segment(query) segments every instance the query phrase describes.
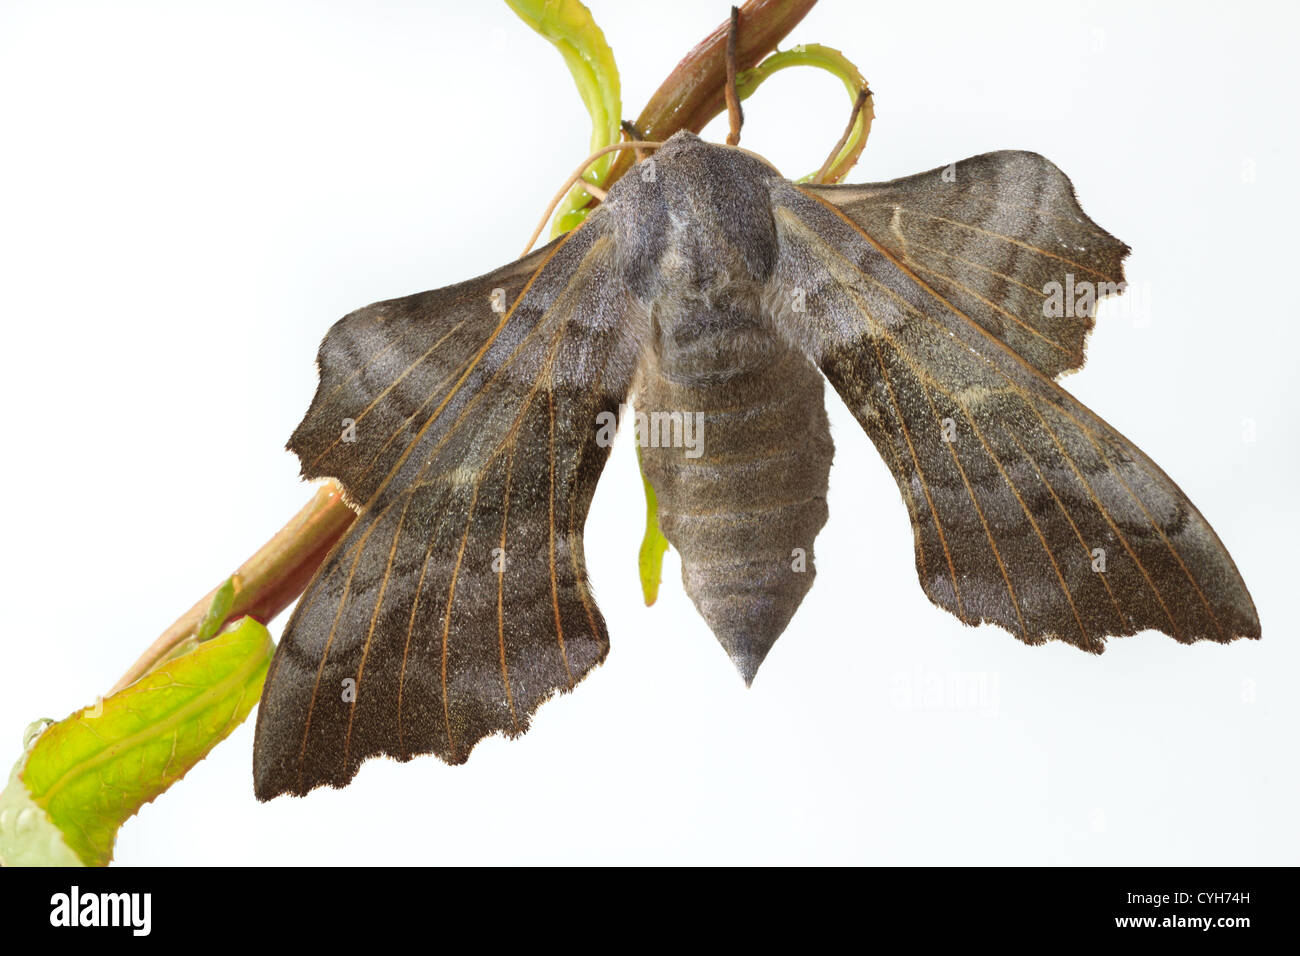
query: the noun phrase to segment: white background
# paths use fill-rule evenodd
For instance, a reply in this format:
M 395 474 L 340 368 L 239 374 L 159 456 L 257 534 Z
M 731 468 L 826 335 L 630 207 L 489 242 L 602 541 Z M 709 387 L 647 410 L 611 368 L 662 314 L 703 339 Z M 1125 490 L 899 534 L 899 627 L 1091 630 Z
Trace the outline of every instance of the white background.
M 543 706 L 526 738 L 485 740 L 466 766 L 372 761 L 349 788 L 258 805 L 251 794 L 252 719 L 119 835 L 120 864 L 634 862 L 1079 863 L 1298 863 L 1296 741 L 1300 644 L 1294 622 L 1297 357 L 1294 6 L 1241 3 L 856 3 L 826 1 L 788 39 L 845 49 L 876 90 L 877 122 L 853 181 L 890 179 L 998 147 L 1039 150 L 1071 175 L 1087 213 L 1134 248 L 1127 272 L 1148 308 L 1103 307 L 1085 368 L 1065 385 L 1155 458 L 1200 507 L 1229 547 L 1260 608 L 1263 641 L 1186 647 L 1153 632 L 1114 642 L 1100 659 L 1060 644 L 1031 649 L 991 626 L 971 630 L 928 603 L 916 582 L 907 514 L 884 464 L 831 390 L 827 394 L 837 452 L 815 586 L 748 692 L 682 591 L 671 552 L 659 605 L 642 607 L 635 568 L 644 511 L 632 446 L 622 434 L 588 519 L 587 560 L 612 639 L 610 658 L 572 694 Z M 161 630 L 273 532 L 310 495 L 283 444 L 314 394 L 316 345 L 332 321 L 362 304 L 456 282 L 513 259 L 560 181 L 587 152 L 588 122 L 560 56 L 499 3 L 5 3 L 0 8 L 0 314 L 3 325 L 3 686 L 0 692 L 0 761 L 17 758 L 22 728 L 39 715 L 60 718 L 102 693 Z M 816 168 L 845 123 L 848 101 L 837 79 L 791 70 L 750 98 L 743 142 L 794 176 Z M 727 14 L 724 2 L 591 3 L 622 68 L 625 116 L 634 116 L 677 60 Z M 925 695 L 946 681 L 967 682 L 976 694 Z

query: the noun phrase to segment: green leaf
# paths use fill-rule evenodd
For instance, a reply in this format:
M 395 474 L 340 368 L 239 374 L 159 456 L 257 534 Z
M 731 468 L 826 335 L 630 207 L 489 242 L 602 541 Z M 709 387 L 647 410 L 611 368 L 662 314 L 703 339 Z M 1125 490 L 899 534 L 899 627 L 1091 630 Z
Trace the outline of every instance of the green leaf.
M 58 827 L 52 822 L 45 810 L 34 802 L 20 778 L 20 774 L 27 761 L 28 751 L 41 731 L 53 721 L 46 719 L 30 724 L 24 734 L 24 754 L 13 767 L 6 786 L 0 794 L 0 866 L 62 866 L 79 867 L 85 865 L 67 843 Z
M 669 544 L 657 524 L 657 496 L 641 465 L 641 451 L 638 443 L 637 452 L 638 464 L 643 482 L 647 508 L 646 529 L 639 553 L 639 574 L 646 606 L 650 606 L 655 603 L 662 577 L 662 568 L 663 558 Z
M 612 51 L 587 7 L 578 0 L 505 0 L 511 9 L 530 27 L 553 44 L 564 58 L 592 121 L 590 153 L 619 141 L 621 133 L 621 98 L 619 74 Z M 590 195 L 578 185 L 558 208 L 553 224 L 552 238 L 572 229 L 585 217 Z M 585 175 L 590 182 L 601 186 L 615 159 L 612 153 L 595 161 Z
M 275 645 L 264 625 L 246 616 L 236 626 L 179 657 L 166 662 L 124 690 L 49 727 L 37 740 L 9 785 L 20 783 L 32 807 L 41 808 L 75 854 L 87 865 L 107 865 L 120 824 L 172 785 L 245 719 L 258 699 Z M 38 856 L 20 841 L 18 846 L 0 845 L 0 858 L 16 860 Z M 21 805 L 21 794 L 12 797 Z

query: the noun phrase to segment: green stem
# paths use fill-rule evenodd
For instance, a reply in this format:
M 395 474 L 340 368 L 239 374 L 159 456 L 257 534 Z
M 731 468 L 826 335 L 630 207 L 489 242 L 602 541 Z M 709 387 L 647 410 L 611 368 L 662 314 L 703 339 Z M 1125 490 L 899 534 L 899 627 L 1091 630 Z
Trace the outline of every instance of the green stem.
M 324 484 L 307 504 L 279 531 L 250 557 L 230 578 L 234 591 L 223 616 L 223 621 L 247 615 L 266 624 L 296 599 L 325 557 L 355 518 L 355 512 L 345 503 L 340 487 L 332 481 Z M 115 684 L 109 693 L 115 693 L 138 680 L 167 658 L 180 646 L 196 637 L 225 582 L 202 598 L 163 633 Z

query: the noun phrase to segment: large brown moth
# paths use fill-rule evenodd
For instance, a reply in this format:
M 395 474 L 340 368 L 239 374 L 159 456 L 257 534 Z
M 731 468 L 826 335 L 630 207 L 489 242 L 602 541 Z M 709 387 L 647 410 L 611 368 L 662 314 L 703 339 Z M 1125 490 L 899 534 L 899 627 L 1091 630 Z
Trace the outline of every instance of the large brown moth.
M 823 404 L 823 376 L 846 402 L 896 478 L 914 530 L 916 571 L 928 598 L 966 623 L 994 622 L 1030 645 L 1057 639 L 1098 654 L 1106 637 L 1156 628 L 1185 643 L 1260 636 L 1253 600 L 1221 541 L 1181 490 L 1141 451 L 1053 382 L 1080 365 L 1097 298 L 1122 290 L 1126 247 L 1085 216 L 1064 173 L 1033 152 L 994 152 L 885 184 L 796 186 L 754 155 L 679 132 L 622 178 L 579 228 L 501 269 L 455 286 L 370 305 L 339 320 L 319 348 L 320 389 L 290 442 L 306 478 L 338 478 L 360 514 L 305 591 L 274 657 L 256 722 L 255 785 L 259 799 L 347 783 L 368 756 L 434 754 L 458 764 L 485 735 L 522 733 L 541 702 L 571 687 L 606 656 L 609 638 L 584 573 L 583 525 L 608 449 L 603 424 L 634 396 L 642 414 L 699 426 L 698 440 L 643 448 L 645 471 L 659 497 L 661 529 L 681 555 L 685 589 L 748 682 L 812 585 L 814 539 L 824 523 L 832 446 Z M 1067 288 L 1077 308 L 1053 308 Z

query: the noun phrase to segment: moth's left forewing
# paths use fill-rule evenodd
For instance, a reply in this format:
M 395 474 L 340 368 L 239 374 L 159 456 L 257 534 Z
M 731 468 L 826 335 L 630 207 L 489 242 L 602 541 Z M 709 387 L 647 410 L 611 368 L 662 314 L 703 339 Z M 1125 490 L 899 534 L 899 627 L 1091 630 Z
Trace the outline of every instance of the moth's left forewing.
M 356 521 L 311 581 L 289 622 L 268 676 L 258 717 L 254 759 L 256 794 L 261 798 L 347 783 L 367 756 L 432 753 L 458 763 L 484 735 L 522 733 L 536 707 L 555 692 L 571 688 L 608 651 L 606 628 L 586 583 L 581 531 L 608 448 L 600 427 L 602 412 L 615 416 L 628 391 L 641 346 L 635 323 L 627 321 L 628 297 L 613 277 L 613 241 L 599 210 L 586 224 L 530 258 L 525 276 L 516 264 L 442 292 L 354 313 L 327 337 L 321 391 L 295 438 L 305 464 L 318 449 L 329 449 L 315 468 L 333 466 L 362 506 Z M 345 414 L 374 433 L 350 460 L 348 444 L 330 446 L 338 415 Z M 513 298 L 500 302 L 500 288 L 513 289 Z M 370 403 L 377 411 L 363 420 L 359 414 Z
M 1225 548 L 1203 517 L 1172 481 L 1134 445 L 1056 385 L 1040 368 L 961 306 L 926 270 L 899 256 L 847 212 L 814 191 L 779 182 L 773 186 L 773 214 L 781 247 L 770 291 L 777 329 L 818 364 L 879 449 L 898 483 L 913 524 L 917 572 L 927 596 L 968 623 L 995 622 L 1030 644 L 1057 638 L 1099 652 L 1105 637 L 1155 628 L 1185 642 L 1259 636 L 1259 623 L 1249 594 Z M 1012 261 L 975 263 L 1011 275 Z

